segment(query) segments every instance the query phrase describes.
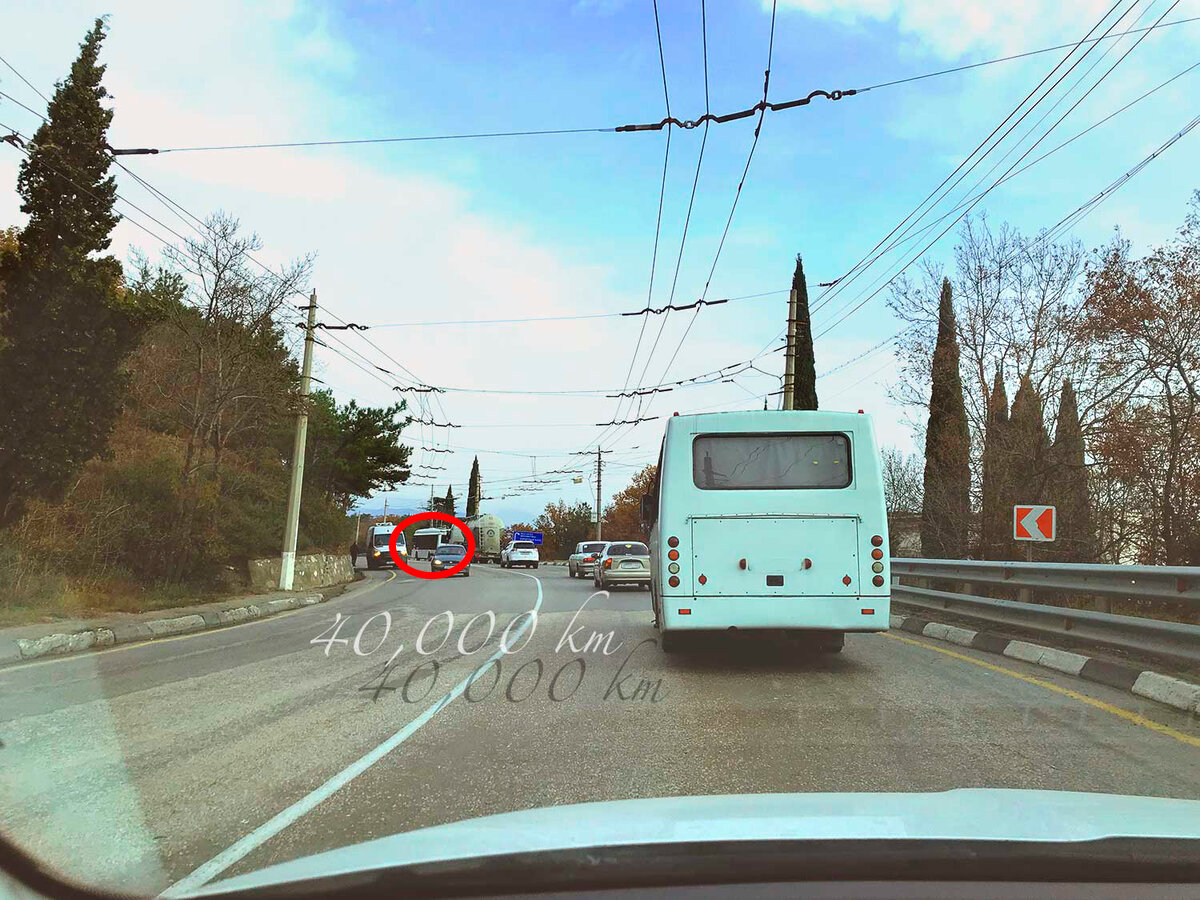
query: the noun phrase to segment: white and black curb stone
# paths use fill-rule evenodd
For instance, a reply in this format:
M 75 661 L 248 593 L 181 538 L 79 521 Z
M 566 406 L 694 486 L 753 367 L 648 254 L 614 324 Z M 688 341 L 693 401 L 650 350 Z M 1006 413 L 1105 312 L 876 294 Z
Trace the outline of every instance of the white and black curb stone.
M 1200 686 L 1189 682 L 1149 670 L 1005 637 L 998 634 L 977 631 L 930 621 L 918 616 L 891 615 L 890 628 L 1009 657 L 1110 686 L 1200 716 Z
M 9 646 L 0 648 L 0 664 L 84 651 L 92 649 L 223 627 L 323 602 L 324 596 L 319 593 L 310 593 L 217 610 L 207 610 L 201 613 L 102 627 L 71 633 L 54 633 L 35 639 L 19 639 L 9 642 Z

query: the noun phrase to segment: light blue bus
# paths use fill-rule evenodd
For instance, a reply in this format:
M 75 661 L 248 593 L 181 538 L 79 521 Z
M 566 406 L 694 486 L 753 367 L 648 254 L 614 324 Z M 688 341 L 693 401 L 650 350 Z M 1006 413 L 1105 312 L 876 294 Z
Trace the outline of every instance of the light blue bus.
M 878 451 L 870 416 L 860 413 L 768 410 L 672 416 L 667 422 L 653 491 L 643 499 L 643 518 L 650 527 L 653 607 L 663 650 L 671 653 L 686 632 L 728 630 L 781 629 L 797 633 L 828 652 L 842 650 L 845 632 L 879 632 L 889 629 L 890 579 L 886 513 Z

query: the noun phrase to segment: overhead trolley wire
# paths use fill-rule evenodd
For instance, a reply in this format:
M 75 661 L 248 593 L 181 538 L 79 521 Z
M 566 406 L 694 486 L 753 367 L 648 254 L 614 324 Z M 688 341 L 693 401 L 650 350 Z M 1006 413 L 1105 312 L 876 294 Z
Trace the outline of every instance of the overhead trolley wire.
M 896 247 L 907 240 L 915 225 L 929 214 L 937 204 L 947 197 L 954 188 L 1009 136 L 1031 112 L 1051 94 L 1054 90 L 1098 45 L 1094 40 L 1086 52 L 1076 60 L 1050 88 L 1022 114 L 990 148 L 981 155 L 944 190 L 936 200 L 872 258 L 862 270 L 847 281 L 838 285 L 820 299 L 813 311 L 817 312 L 829 302 L 848 285 L 856 280 L 863 271 Z M 1079 85 L 1083 83 L 1094 69 L 1116 48 L 1116 44 L 1111 44 L 1091 64 L 1075 83 L 1062 94 L 1022 136 L 1018 138 L 989 169 L 967 192 L 975 190 L 983 183 L 1020 147 L 1022 142 L 1034 134 L 1041 125 Z M 962 200 L 951 212 L 961 210 L 963 206 L 982 198 L 982 194 Z M 1138 5 L 1136 0 L 1122 16 L 1128 15 Z M 1057 121 L 1038 141 L 1042 140 L 1058 125 Z M 950 212 L 939 217 L 936 222 L 943 221 Z M 988 188 L 988 191 L 998 186 L 1004 179 Z M 920 230 L 917 234 L 927 231 L 935 224 Z M 865 289 L 869 290 L 878 282 L 879 278 Z M 1144 16 L 1149 10 L 1149 6 L 1139 17 Z M 1109 30 L 1117 25 L 1115 21 Z M 833 315 L 839 315 L 840 310 Z M 1011 168 L 1006 175 L 1012 172 Z
M 867 303 L 933 246 L 952 228 L 1012 171 L 1075 109 L 1129 56 L 1154 29 L 1153 25 L 1141 33 L 1135 42 L 1083 94 L 1055 121 L 1053 125 L 1018 158 L 1001 177 L 973 200 L 964 210 L 915 256 L 911 259 L 887 282 L 872 292 L 864 299 L 843 313 L 820 333 L 818 337 L 827 333 Z M 1176 7 L 1181 0 L 1175 0 L 1159 18 L 1159 22 Z
M 840 285 L 851 282 L 857 277 L 856 273 L 872 264 L 879 256 L 872 257 L 891 237 L 899 231 L 915 216 L 978 154 L 986 147 L 996 135 L 1038 92 L 1071 57 L 1084 42 L 1120 5 L 1123 0 L 1117 0 L 1091 28 L 1088 32 L 1025 96 L 961 162 L 895 226 L 845 273 L 831 282 L 829 287 L 817 300 L 811 311 L 815 313 L 841 289 Z M 1037 105 L 1036 101 L 1025 114 Z M 980 158 L 991 151 L 992 146 Z
M 773 49 L 777 7 L 777 0 L 773 0 L 769 33 L 767 62 L 764 73 L 762 101 L 757 105 L 759 116 L 755 126 L 753 138 L 741 176 L 737 185 L 729 213 L 701 294 L 700 301 L 706 300 L 714 273 L 720 259 L 761 134 L 765 112 L 769 105 L 767 101 L 773 56 Z M 698 303 L 663 372 L 662 380 L 666 378 L 701 310 L 702 304 Z M 643 397 L 637 397 L 637 416 L 629 426 L 630 430 L 642 421 Z M 653 347 L 637 384 L 641 389 L 655 351 Z M 707 54 L 705 54 L 706 93 L 707 89 Z M 647 402 L 652 404 L 653 394 Z M 665 317 L 661 324 L 665 327 Z

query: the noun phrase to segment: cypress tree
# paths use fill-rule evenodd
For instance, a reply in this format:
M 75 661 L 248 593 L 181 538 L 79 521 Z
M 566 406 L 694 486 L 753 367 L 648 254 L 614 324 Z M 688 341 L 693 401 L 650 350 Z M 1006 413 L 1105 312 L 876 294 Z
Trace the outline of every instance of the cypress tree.
M 455 515 L 456 500 L 451 486 L 448 486 L 447 492 L 443 500 L 441 501 L 442 511 L 451 515 Z
M 478 457 L 476 456 L 473 461 L 472 467 L 470 473 L 465 515 L 468 519 L 477 515 L 479 510 L 481 487 L 481 481 Z
M 138 295 L 124 289 L 119 260 L 104 254 L 118 217 L 113 208 L 116 190 L 106 149 L 106 135 L 113 113 L 101 104 L 108 95 L 101 81 L 105 67 L 97 62 L 105 27 L 99 18 L 84 40 L 67 78 L 58 85 L 48 107 L 48 119 L 34 134 L 16 183 L 28 221 L 19 237 L 19 250 L 0 257 L 0 283 L 4 283 L 0 375 L 0 526 L 16 521 L 30 498 L 59 496 L 81 464 L 103 450 L 119 412 L 127 380 L 122 363 L 139 338 L 146 321 Z
M 1076 395 L 1069 380 L 1064 380 L 1061 390 L 1058 417 L 1053 444 L 1051 448 L 1052 478 L 1049 495 L 1057 510 L 1057 533 L 1056 555 L 1059 560 L 1071 562 L 1094 562 L 1094 547 L 1084 443 L 1079 417 Z
M 1009 407 L 1002 374 L 998 366 L 989 398 L 982 462 L 981 557 L 987 559 L 1002 559 L 1006 557 L 1011 531 L 1010 525 L 1011 509 L 1005 507 L 1008 491 L 1004 488 L 1008 478 L 1007 468 L 1008 458 Z
M 960 356 L 950 282 L 944 278 L 940 297 L 937 340 L 932 361 L 932 379 L 925 453 L 924 492 L 921 527 L 922 550 L 924 557 L 958 559 L 965 554 L 969 509 L 969 435 L 959 365 Z
M 796 316 L 796 336 L 793 393 L 793 410 L 818 410 L 818 402 L 816 388 L 815 360 L 808 297 L 801 256 L 798 253 L 791 288 L 797 293 Z
M 1007 482 L 1009 514 L 1008 535 L 1012 534 L 1012 504 L 1041 504 L 1047 499 L 1047 484 L 1050 467 L 1050 440 L 1045 426 L 1042 400 L 1028 376 L 1024 376 L 1012 405 L 1008 449 L 1008 476 Z M 1010 545 L 1010 558 L 1023 558 L 1029 548 L 1012 541 Z

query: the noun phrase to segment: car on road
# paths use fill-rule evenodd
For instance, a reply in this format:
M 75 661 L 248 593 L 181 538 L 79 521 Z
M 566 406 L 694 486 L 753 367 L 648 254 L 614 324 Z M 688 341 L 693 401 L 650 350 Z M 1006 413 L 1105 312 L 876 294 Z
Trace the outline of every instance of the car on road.
M 430 559 L 430 572 L 446 571 L 459 564 L 466 554 L 466 546 L 449 542 L 438 547 Z M 470 561 L 464 568 L 454 575 L 470 576 Z
M 540 559 L 537 547 L 532 541 L 524 540 L 515 540 L 509 542 L 501 552 L 500 564 L 501 568 L 510 568 L 518 565 L 527 567 L 538 568 Z
M 367 530 L 364 553 L 369 569 L 376 569 L 386 565 L 395 565 L 389 550 L 390 541 L 392 532 L 395 528 L 395 524 L 383 523 L 378 525 L 372 525 Z M 407 556 L 407 548 L 404 534 L 401 530 L 397 535 L 397 553 L 402 557 Z
M 593 573 L 594 565 L 599 555 L 608 544 L 603 541 L 579 542 L 575 547 L 575 551 L 568 559 L 568 574 L 570 578 L 583 577 Z
M 593 582 L 596 587 L 605 588 L 621 584 L 631 584 L 648 589 L 651 581 L 650 552 L 646 544 L 639 542 L 615 541 L 606 544 L 595 563 L 593 569 Z

